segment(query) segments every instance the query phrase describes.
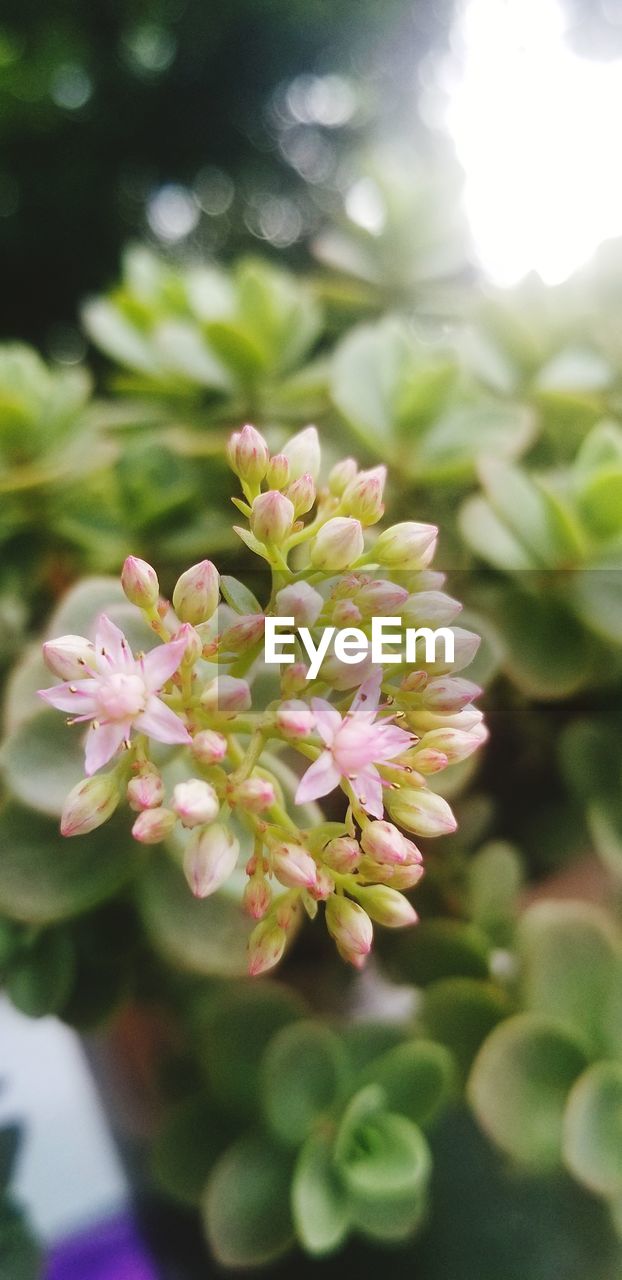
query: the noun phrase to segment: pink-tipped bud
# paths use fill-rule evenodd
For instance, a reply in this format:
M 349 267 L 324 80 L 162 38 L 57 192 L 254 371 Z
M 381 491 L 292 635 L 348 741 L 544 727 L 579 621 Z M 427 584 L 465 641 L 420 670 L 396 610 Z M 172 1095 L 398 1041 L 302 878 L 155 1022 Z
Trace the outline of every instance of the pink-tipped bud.
M 332 517 L 317 533 L 311 544 L 310 557 L 312 565 L 316 568 L 330 572 L 343 570 L 357 561 L 364 551 L 364 540 L 362 528 L 359 520 L 348 517 Z
M 348 485 L 342 497 L 342 508 L 346 513 L 359 519 L 363 525 L 371 525 L 380 520 L 384 512 L 384 506 L 382 501 L 387 472 L 386 467 L 381 465 L 372 469 L 360 472 Z
M 266 475 L 269 459 L 269 450 L 263 437 L 252 425 L 248 424 L 239 432 L 234 433 L 230 439 L 228 449 L 228 457 L 231 468 L 238 476 L 243 481 L 254 487 L 259 485 Z
M 382 564 L 399 569 L 418 569 L 427 567 L 434 555 L 438 533 L 437 527 L 430 524 L 415 522 L 403 522 L 391 527 L 380 534 L 374 548 L 374 557 Z
M 304 690 L 307 684 L 307 676 L 308 668 L 304 663 L 299 662 L 285 666 L 281 675 L 280 684 L 282 696 L 287 699 Z
M 424 706 L 429 709 L 443 712 L 454 713 L 469 705 L 473 700 L 481 695 L 482 689 L 473 682 L 463 678 L 440 677 L 429 681 L 423 693 L 422 700 Z
M 362 619 L 361 613 L 354 601 L 346 599 L 336 601 L 332 613 L 332 621 L 334 625 L 340 628 L 354 626 L 358 626 Z
M 151 609 L 157 605 L 159 597 L 159 582 L 155 571 L 152 566 L 138 557 L 128 556 L 124 563 L 121 576 L 121 582 L 123 590 L 128 600 L 134 605 L 142 609 Z
M 98 775 L 81 781 L 73 787 L 67 796 L 63 807 L 60 826 L 61 834 L 66 837 L 84 835 L 100 826 L 107 821 L 119 803 L 120 794 L 115 773 Z
M 428 591 L 412 594 L 402 608 L 401 614 L 405 623 L 410 626 L 439 626 L 446 625 L 452 622 L 462 609 L 462 604 L 445 593 L 438 591 Z
M 315 728 L 315 717 L 308 704 L 301 700 L 293 699 L 281 703 L 277 710 L 275 718 L 277 728 L 286 736 L 292 738 L 304 738 L 312 734 Z
M 198 779 L 192 779 L 178 784 L 174 787 L 172 807 L 184 826 L 188 828 L 192 828 L 213 822 L 219 811 L 220 805 L 218 797 L 213 787 L 208 782 Z
M 333 654 L 326 658 L 322 664 L 319 678 L 336 690 L 345 691 L 361 686 L 372 672 L 373 668 L 373 662 L 370 650 L 357 665 L 344 663 Z
M 203 560 L 183 573 L 177 581 L 173 594 L 173 606 L 180 621 L 196 626 L 209 620 L 215 612 L 218 605 L 219 593 L 219 573 L 210 560 Z
M 390 616 L 400 611 L 409 594 L 406 588 L 387 581 L 378 580 L 368 583 L 358 591 L 355 598 L 359 609 L 364 617 L 379 616 Z
M 138 815 L 132 827 L 132 836 L 141 843 L 150 845 L 159 843 L 166 839 L 172 832 L 177 821 L 176 814 L 171 810 L 166 808 L 146 809 Z
M 140 774 L 129 781 L 127 788 L 127 797 L 130 808 L 136 812 L 161 807 L 164 797 L 164 785 L 162 777 L 156 768 L 151 765 L 143 769 Z
M 203 639 L 195 627 L 188 623 L 184 623 L 177 631 L 173 638 L 176 640 L 183 640 L 185 646 L 182 660 L 182 664 L 187 667 L 192 667 L 201 658 L 203 650 Z
M 208 683 L 202 693 L 200 700 L 202 709 L 215 716 L 230 717 L 248 710 L 251 706 L 251 694 L 249 685 L 245 680 L 227 675 L 222 675 L 215 678 Z
M 328 480 L 328 487 L 331 494 L 336 497 L 341 497 L 347 487 L 353 480 L 357 473 L 357 463 L 353 458 L 348 457 L 335 464 L 329 473 Z
M 427 672 L 423 671 L 412 671 L 401 681 L 400 688 L 403 692 L 417 693 L 421 693 L 427 686 L 429 679 Z
M 315 426 L 309 426 L 299 432 L 290 439 L 282 449 L 282 453 L 287 457 L 289 464 L 289 474 L 290 482 L 294 482 L 305 473 L 309 473 L 314 480 L 318 479 L 321 462 L 321 452 L 318 434 Z
M 425 837 L 433 837 L 448 834 L 456 830 L 457 822 L 445 798 L 424 788 L 401 788 L 395 791 L 389 790 L 386 794 L 386 802 L 391 815 L 400 826 L 413 833 Z
M 265 479 L 268 488 L 281 490 L 285 488 L 290 478 L 290 473 L 289 462 L 285 454 L 280 453 L 271 457 L 268 466 Z
M 258 813 L 271 807 L 276 801 L 276 795 L 274 785 L 268 779 L 258 776 L 253 776 L 240 783 L 234 793 L 234 803 L 249 812 Z
M 359 863 L 361 856 L 361 851 L 358 843 L 353 837 L 334 837 L 321 852 L 321 858 L 331 869 L 339 873 L 347 874 L 355 870 Z
M 280 883 L 289 888 L 315 888 L 317 880 L 317 868 L 313 858 L 303 847 L 293 843 L 287 842 L 275 847 L 272 851 L 272 866 L 275 874 Z
M 390 879 L 391 887 L 400 891 L 406 891 L 414 887 L 420 881 L 424 874 L 424 866 L 419 862 L 413 862 L 409 864 L 401 866 L 395 866 L 390 869 Z
M 390 822 L 383 820 L 376 820 L 368 823 L 363 830 L 361 837 L 361 844 L 364 851 L 367 855 L 380 864 L 400 864 L 406 862 L 408 857 L 407 843 L 401 832 Z
M 243 907 L 246 913 L 254 919 L 259 920 L 263 919 L 270 907 L 272 900 L 272 892 L 270 886 L 263 875 L 253 874 L 246 884 L 243 896 Z
M 271 915 L 259 923 L 251 933 L 248 945 L 248 971 L 251 976 L 256 976 L 275 967 L 282 957 L 287 939 L 287 932 Z
M 219 641 L 219 654 L 237 656 L 249 651 L 257 645 L 263 637 L 265 626 L 265 620 L 263 614 L 251 614 L 240 618 L 234 623 L 223 631 Z
M 424 663 L 428 668 L 436 674 L 440 674 L 451 671 L 458 672 L 469 666 L 477 653 L 481 642 L 480 636 L 461 627 L 453 626 L 452 629 L 454 637 L 454 656 L 452 661 L 447 661 L 442 655 L 443 651 L 441 646 L 438 659 L 432 664 Z
M 395 888 L 380 884 L 367 888 L 357 888 L 356 892 L 361 904 L 372 920 L 386 927 L 393 928 L 399 928 L 415 924 L 418 920 L 418 916 L 411 903 L 399 892 Z
M 253 501 L 250 522 L 252 532 L 259 541 L 265 544 L 279 544 L 286 538 L 292 527 L 295 517 L 295 512 L 293 504 L 288 498 L 277 490 L 270 490 L 257 496 Z
M 276 595 L 276 605 L 279 617 L 293 617 L 296 626 L 312 627 L 320 615 L 324 606 L 324 601 L 319 592 L 306 582 L 302 581 L 282 588 Z
M 316 487 L 312 476 L 306 472 L 290 485 L 287 491 L 287 496 L 293 504 L 296 517 L 297 518 L 309 512 L 313 506 L 316 498 Z
M 340 954 L 344 959 L 358 968 L 362 967 L 371 948 L 373 940 L 373 927 L 370 918 L 360 905 L 341 895 L 332 895 L 326 902 L 326 922 L 328 930 L 336 943 Z
M 319 867 L 317 873 L 316 884 L 310 891 L 313 898 L 317 901 L 325 901 L 335 892 L 335 883 L 334 879 L 326 867 Z
M 448 756 L 443 752 L 430 747 L 424 747 L 408 753 L 408 763 L 415 768 L 418 773 L 427 776 L 442 771 L 448 766 L 449 762 Z
M 200 831 L 195 832 L 191 838 L 184 856 L 184 874 L 195 897 L 204 898 L 212 894 L 226 882 L 234 871 L 239 853 L 239 843 L 222 824 L 213 824 Z
M 49 669 L 63 681 L 79 680 L 89 676 L 95 668 L 95 649 L 93 643 L 81 636 L 67 635 L 54 640 L 45 642 L 43 646 L 43 654 L 44 660 Z
M 202 764 L 211 764 L 218 763 L 223 760 L 227 752 L 227 739 L 221 734 L 212 730 L 205 730 L 198 733 L 193 740 L 191 750 L 194 757 Z
M 441 751 L 450 764 L 458 763 L 468 758 L 487 740 L 488 732 L 483 724 L 478 724 L 469 733 L 453 728 L 430 730 L 422 741 L 422 749 Z M 418 769 L 417 755 L 409 753 L 409 761 Z

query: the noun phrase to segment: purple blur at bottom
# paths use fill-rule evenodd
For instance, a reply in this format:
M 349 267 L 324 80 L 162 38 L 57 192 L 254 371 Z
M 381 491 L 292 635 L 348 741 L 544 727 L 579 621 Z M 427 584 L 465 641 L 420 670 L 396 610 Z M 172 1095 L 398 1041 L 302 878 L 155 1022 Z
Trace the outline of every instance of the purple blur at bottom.
M 101 1224 L 56 1246 L 50 1251 L 44 1272 L 43 1280 L 158 1280 L 158 1273 L 150 1260 L 131 1217 L 121 1217 Z

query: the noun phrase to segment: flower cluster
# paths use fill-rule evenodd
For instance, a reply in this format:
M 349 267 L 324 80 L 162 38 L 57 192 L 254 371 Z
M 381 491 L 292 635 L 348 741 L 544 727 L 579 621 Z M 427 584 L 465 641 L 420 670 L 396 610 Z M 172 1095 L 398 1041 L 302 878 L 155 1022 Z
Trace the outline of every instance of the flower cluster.
M 416 922 L 417 916 L 405 894 L 423 875 L 422 855 L 410 836 L 432 837 L 456 829 L 448 802 L 426 784 L 428 777 L 469 756 L 487 738 L 480 711 L 474 707 L 478 686 L 456 674 L 472 660 L 479 638 L 454 625 L 454 661 L 407 661 L 398 644 L 386 668 L 344 662 L 329 648 L 314 679 L 310 679 L 303 648 L 270 680 L 262 659 L 265 616 L 290 617 L 316 637 L 328 626 L 355 627 L 368 634 L 373 616 L 424 626 L 452 625 L 461 606 L 443 591 L 443 575 L 430 570 L 438 529 L 428 524 L 405 521 L 374 536 L 366 532 L 382 518 L 385 469 L 359 470 L 353 458 L 338 462 L 320 487 L 320 445 L 314 427 L 300 432 L 275 456 L 253 426 L 246 426 L 229 441 L 229 461 L 240 482 L 243 497 L 232 499 L 245 520 L 236 533 L 266 564 L 266 601 L 263 606 L 247 588 L 206 560 L 182 573 L 169 602 L 162 598 L 155 569 L 133 556 L 125 562 L 121 580 L 126 597 L 144 616 L 160 644 L 134 657 L 125 636 L 107 616 L 100 617 L 93 640 L 69 635 L 44 644 L 45 663 L 63 682 L 40 692 L 45 701 L 86 726 L 85 777 L 67 797 L 60 828 L 67 837 L 83 834 L 104 823 L 124 798 L 135 815 L 131 833 L 143 845 L 166 841 L 180 856 L 192 892 L 203 898 L 228 882 L 245 849 L 244 909 L 256 922 L 249 942 L 249 970 L 255 975 L 277 964 L 304 913 L 314 917 L 323 901 L 327 927 L 344 959 L 361 968 L 372 946 L 373 922 L 393 928 Z M 311 802 L 334 793 L 342 802 L 329 822 Z M 297 760 L 304 765 L 288 795 L 287 781 Z

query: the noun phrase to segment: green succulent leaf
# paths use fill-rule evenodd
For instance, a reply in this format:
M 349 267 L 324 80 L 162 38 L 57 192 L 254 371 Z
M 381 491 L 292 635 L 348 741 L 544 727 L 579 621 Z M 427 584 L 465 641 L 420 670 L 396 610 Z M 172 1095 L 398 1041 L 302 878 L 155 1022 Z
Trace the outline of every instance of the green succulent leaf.
M 199 974 L 228 977 L 241 976 L 247 972 L 247 944 L 252 925 L 237 901 L 223 891 L 203 899 L 196 898 L 190 893 L 182 870 L 165 854 L 158 851 L 148 864 L 138 886 L 139 903 L 146 930 L 153 944 L 173 965 Z
M 452 1055 L 445 1046 L 422 1039 L 411 1039 L 397 1045 L 368 1065 L 361 1079 L 380 1085 L 385 1095 L 387 1108 L 392 1112 L 400 1114 L 424 1128 L 434 1122 L 452 1095 L 455 1084 L 455 1069 Z
M 0 762 L 7 787 L 17 801 L 39 812 L 55 817 L 60 817 L 68 792 L 84 777 L 84 749 L 82 744 L 83 730 L 69 730 L 63 717 L 56 711 L 42 710 L 23 723 L 5 740 L 0 751 Z
M 426 1140 L 418 1127 L 403 1116 L 381 1111 L 360 1121 L 351 1134 L 349 1144 L 341 1141 L 338 1168 L 339 1175 L 347 1194 L 352 1223 L 361 1232 L 378 1240 L 397 1241 L 406 1238 L 420 1225 L 427 1209 L 427 1193 L 431 1170 L 431 1157 Z
M 319 1132 L 310 1135 L 302 1146 L 295 1167 L 291 1190 L 292 1212 L 297 1236 L 304 1248 L 313 1255 L 320 1256 L 330 1253 L 337 1249 L 346 1237 L 350 1223 L 347 1195 L 334 1165 L 331 1136 Z
M 436 918 L 422 920 L 416 929 L 392 939 L 389 954 L 391 971 L 403 981 L 413 982 L 416 986 L 424 987 L 442 978 L 456 976 L 487 978 L 489 973 L 490 943 L 486 936 L 477 926 L 454 920 Z
M 469 861 L 467 873 L 467 908 L 470 919 L 482 929 L 497 946 L 507 945 L 518 908 L 518 898 L 523 882 L 523 866 L 517 850 L 510 844 L 500 841 L 487 844 Z
M 295 1239 L 290 1210 L 291 1159 L 283 1150 L 269 1143 L 264 1134 L 250 1134 L 240 1139 L 221 1156 L 210 1176 L 203 1199 L 203 1211 L 206 1230 L 211 1249 L 218 1263 L 230 1267 L 251 1267 L 272 1262 L 286 1252 Z
M 225 601 L 240 615 L 260 614 L 263 608 L 252 592 L 240 581 L 229 575 L 220 575 L 220 588 Z
M 610 1061 L 595 1064 L 582 1074 L 573 1086 L 568 1101 L 564 1118 L 563 1149 L 564 1160 L 571 1172 L 590 1190 L 610 1198 L 622 1196 L 622 1063 Z
M 264 1056 L 261 1069 L 263 1107 L 266 1120 L 274 1136 L 287 1145 L 298 1146 L 322 1117 L 336 1104 L 345 1086 L 346 1074 L 346 1055 L 342 1043 L 334 1033 L 320 1022 L 302 1021 L 283 1028 L 271 1041 Z
M 42 934 L 11 966 L 6 982 L 7 991 L 14 1005 L 29 1017 L 39 1017 L 61 1012 L 70 992 L 75 973 L 75 954 L 68 934 L 59 930 L 54 930 Z
M 269 981 L 239 984 L 213 998 L 203 1012 L 197 1033 L 202 1068 L 211 1092 L 218 1102 L 234 1116 L 253 1119 L 260 1108 L 263 1082 L 262 1057 L 272 1039 L 291 1024 L 296 1025 L 306 1012 L 303 1002 L 286 988 Z
M 151 1169 L 160 1187 L 169 1195 L 185 1204 L 194 1205 L 199 1203 L 211 1170 L 234 1136 L 229 1125 L 224 1122 L 217 1105 L 202 1093 L 178 1103 L 167 1112 L 155 1139 L 151 1156 Z
M 495 1026 L 510 1014 L 512 1010 L 508 997 L 491 983 L 466 977 L 450 977 L 432 983 L 426 990 L 420 1016 L 420 1027 L 423 1034 L 445 1046 L 452 1054 L 462 1078 L 466 1078 L 474 1058 L 480 1046 Z

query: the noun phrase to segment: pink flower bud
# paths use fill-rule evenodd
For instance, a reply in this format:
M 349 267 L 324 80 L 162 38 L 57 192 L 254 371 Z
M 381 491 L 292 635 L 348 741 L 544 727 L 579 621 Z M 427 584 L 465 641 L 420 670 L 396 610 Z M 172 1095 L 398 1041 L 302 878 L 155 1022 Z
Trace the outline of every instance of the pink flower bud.
M 415 522 L 403 522 L 391 527 L 380 534 L 374 548 L 374 555 L 378 562 L 397 569 L 418 569 L 427 567 L 434 555 L 438 533 L 437 526 Z
M 335 892 L 335 882 L 333 878 L 326 867 L 320 867 L 317 871 L 316 886 L 309 890 L 312 896 L 316 901 L 325 901 Z
M 276 801 L 276 795 L 274 786 L 268 779 L 256 776 L 244 780 L 236 789 L 234 795 L 234 802 L 247 812 L 259 813 L 271 807 Z
M 420 862 L 414 862 L 407 865 L 395 866 L 390 869 L 390 875 L 391 887 L 402 892 L 411 889 L 420 881 L 424 874 L 424 868 Z
M 200 701 L 203 709 L 216 716 L 233 716 L 248 710 L 251 706 L 251 694 L 249 686 L 245 680 L 226 675 L 214 677 L 206 686 L 201 695 Z
M 248 971 L 251 976 L 256 976 L 273 968 L 282 957 L 287 939 L 286 931 L 270 916 L 258 923 L 250 936 L 248 946 Z
M 208 764 L 219 763 L 225 756 L 227 752 L 227 739 L 221 734 L 212 730 L 205 730 L 198 733 L 193 740 L 191 750 L 194 757 L 202 764 Z
M 347 664 L 342 662 L 333 654 L 326 658 L 322 664 L 319 678 L 328 684 L 334 689 L 340 691 L 346 691 L 358 687 L 363 684 L 373 670 L 373 662 L 371 652 L 368 652 L 358 664 Z
M 320 615 L 324 606 L 324 601 L 319 592 L 306 582 L 302 581 L 283 588 L 276 594 L 276 605 L 279 617 L 293 617 L 296 626 L 313 626 Z
M 430 730 L 422 741 L 425 748 L 429 750 L 433 749 L 443 753 L 451 764 L 460 762 L 466 759 L 471 755 L 487 740 L 488 732 L 484 725 L 476 725 L 469 733 L 453 728 Z M 409 760 L 419 769 L 416 758 L 411 757 L 409 752 Z
M 426 688 L 429 678 L 427 673 L 423 671 L 415 671 L 410 673 L 401 681 L 400 688 L 405 692 L 420 693 Z
M 212 894 L 226 882 L 234 871 L 239 853 L 239 843 L 222 824 L 214 824 L 202 830 L 195 832 L 191 838 L 186 850 L 183 864 L 185 876 L 194 895 L 199 898 L 204 898 Z
M 321 452 L 318 434 L 315 426 L 309 426 L 292 437 L 282 449 L 282 453 L 287 457 L 289 464 L 289 474 L 290 482 L 294 482 L 305 473 L 309 473 L 314 480 L 318 479 L 321 462 Z
M 177 820 L 176 815 L 172 810 L 165 808 L 146 809 L 138 815 L 132 827 L 132 835 L 138 841 L 145 844 L 154 844 L 162 842 L 170 835 L 174 828 Z
M 140 774 L 129 781 L 127 788 L 127 797 L 130 808 L 136 812 L 160 807 L 164 798 L 164 786 L 162 777 L 155 767 L 145 767 Z
M 316 568 L 331 572 L 347 568 L 361 556 L 364 550 L 364 539 L 361 525 L 358 520 L 348 517 L 333 517 L 318 531 L 311 543 L 310 557 L 312 565 Z
M 252 425 L 245 425 L 241 432 L 234 433 L 230 439 L 228 449 L 229 462 L 233 470 L 241 480 L 254 487 L 259 485 L 265 476 L 269 460 L 269 450 L 263 437 Z
M 307 676 L 308 668 L 304 663 L 299 662 L 285 666 L 281 675 L 280 684 L 281 692 L 284 698 L 288 698 L 304 690 L 307 684 Z
M 403 606 L 401 612 L 404 622 L 410 626 L 418 626 L 422 625 L 440 626 L 450 624 L 462 609 L 462 604 L 445 593 L 438 591 L 425 591 L 412 594 Z
M 264 877 L 256 874 L 250 878 L 245 887 L 243 898 L 243 907 L 246 913 L 254 919 L 259 920 L 263 919 L 270 907 L 272 899 L 272 890 Z
M 357 841 L 353 838 L 344 836 L 332 839 L 321 852 L 321 858 L 330 868 L 339 873 L 346 874 L 351 872 L 357 867 L 361 857 L 361 851 Z
M 313 733 L 315 726 L 315 717 L 308 704 L 301 700 L 293 699 L 281 703 L 277 710 L 275 718 L 277 727 L 284 735 L 293 738 L 304 738 Z
M 220 806 L 218 797 L 213 787 L 208 782 L 198 779 L 193 779 L 178 784 L 174 787 L 172 807 L 184 826 L 190 828 L 213 822 L 218 814 Z
M 197 630 L 188 623 L 184 623 L 177 631 L 173 638 L 176 640 L 183 640 L 185 645 L 182 663 L 188 667 L 192 667 L 201 658 L 203 649 L 203 641 L 201 636 Z
M 371 948 L 373 940 L 373 928 L 370 918 L 360 905 L 341 895 L 332 895 L 326 902 L 326 922 L 329 932 L 335 941 L 341 956 L 356 967 L 361 968 Z
M 387 581 L 378 580 L 370 582 L 358 591 L 355 598 L 362 615 L 366 617 L 375 616 L 390 616 L 400 611 L 409 594 L 406 588 Z
M 134 605 L 142 609 L 150 609 L 157 605 L 159 597 L 159 582 L 155 571 L 152 566 L 142 559 L 132 556 L 128 556 L 124 563 L 121 576 L 121 582 L 123 590 L 128 600 Z
M 454 657 L 452 662 L 447 661 L 441 656 L 444 650 L 440 649 L 438 658 L 433 664 L 423 663 L 428 669 L 440 674 L 451 670 L 456 672 L 468 667 L 473 660 L 479 648 L 481 641 L 480 636 L 463 628 L 455 626 L 451 628 L 454 635 Z
M 309 512 L 313 506 L 316 498 L 316 488 L 315 483 L 311 475 L 307 471 L 290 485 L 287 491 L 287 496 L 293 504 L 296 517 L 297 518 Z
M 286 842 L 275 847 L 272 851 L 272 864 L 274 873 L 281 884 L 289 888 L 304 888 L 311 889 L 315 887 L 317 879 L 317 870 L 315 862 L 306 849 L 293 843 Z
M 332 612 L 332 621 L 335 626 L 342 628 L 342 627 L 357 626 L 362 619 L 362 615 L 356 604 L 352 600 L 344 599 L 336 602 Z
M 252 532 L 259 541 L 265 544 L 279 544 L 285 539 L 290 531 L 295 518 L 295 512 L 293 504 L 288 498 L 276 490 L 270 490 L 257 496 L 253 501 L 250 522 Z
M 251 614 L 242 617 L 230 626 L 226 628 L 220 637 L 219 644 L 219 651 L 220 655 L 227 654 L 239 655 L 248 651 L 260 642 L 263 636 L 265 627 L 265 619 L 263 614 Z
M 60 826 L 61 834 L 66 837 L 86 834 L 105 823 L 119 804 L 120 795 L 116 774 L 98 774 L 98 775 L 81 781 L 73 787 L 66 798 L 63 808 Z
M 391 815 L 401 826 L 417 835 L 428 837 L 440 836 L 455 831 L 457 825 L 456 820 L 449 806 L 442 796 L 423 788 L 401 788 L 397 791 L 389 790 L 386 794 L 386 803 Z
M 268 488 L 281 490 L 285 488 L 290 478 L 290 473 L 289 462 L 285 454 L 280 453 L 272 457 L 269 462 L 265 479 Z
M 390 822 L 383 820 L 376 820 L 368 823 L 362 831 L 361 840 L 361 845 L 365 853 L 378 863 L 397 864 L 406 862 L 408 855 L 405 839 L 400 831 Z
M 357 463 L 353 458 L 348 457 L 335 464 L 329 473 L 328 480 L 328 486 L 330 493 L 340 498 L 357 473 Z
M 442 771 L 448 766 L 449 762 L 448 756 L 443 752 L 430 747 L 425 747 L 408 753 L 408 763 L 416 769 L 418 773 L 425 775 L 430 775 Z
M 54 640 L 45 642 L 43 646 L 43 656 L 46 664 L 50 670 L 64 681 L 78 680 L 89 676 L 95 668 L 95 648 L 91 641 L 79 636 L 67 635 Z
M 382 500 L 387 471 L 385 466 L 379 466 L 367 471 L 361 471 L 348 485 L 342 497 L 342 508 L 346 513 L 359 519 L 363 525 L 371 525 L 380 520 L 384 512 L 384 506 Z
M 481 695 L 482 689 L 473 682 L 460 677 L 440 677 L 428 681 L 422 696 L 423 705 L 430 709 L 443 712 L 455 713 L 471 703 L 476 698 Z
M 398 928 L 417 923 L 418 917 L 411 903 L 399 892 L 395 888 L 380 884 L 367 888 L 357 888 L 356 892 L 361 904 L 372 920 L 386 927 L 393 928 Z
M 196 626 L 210 619 L 218 607 L 219 591 L 219 574 L 212 562 L 208 560 L 203 560 L 183 573 L 177 581 L 173 594 L 173 606 L 180 621 Z

